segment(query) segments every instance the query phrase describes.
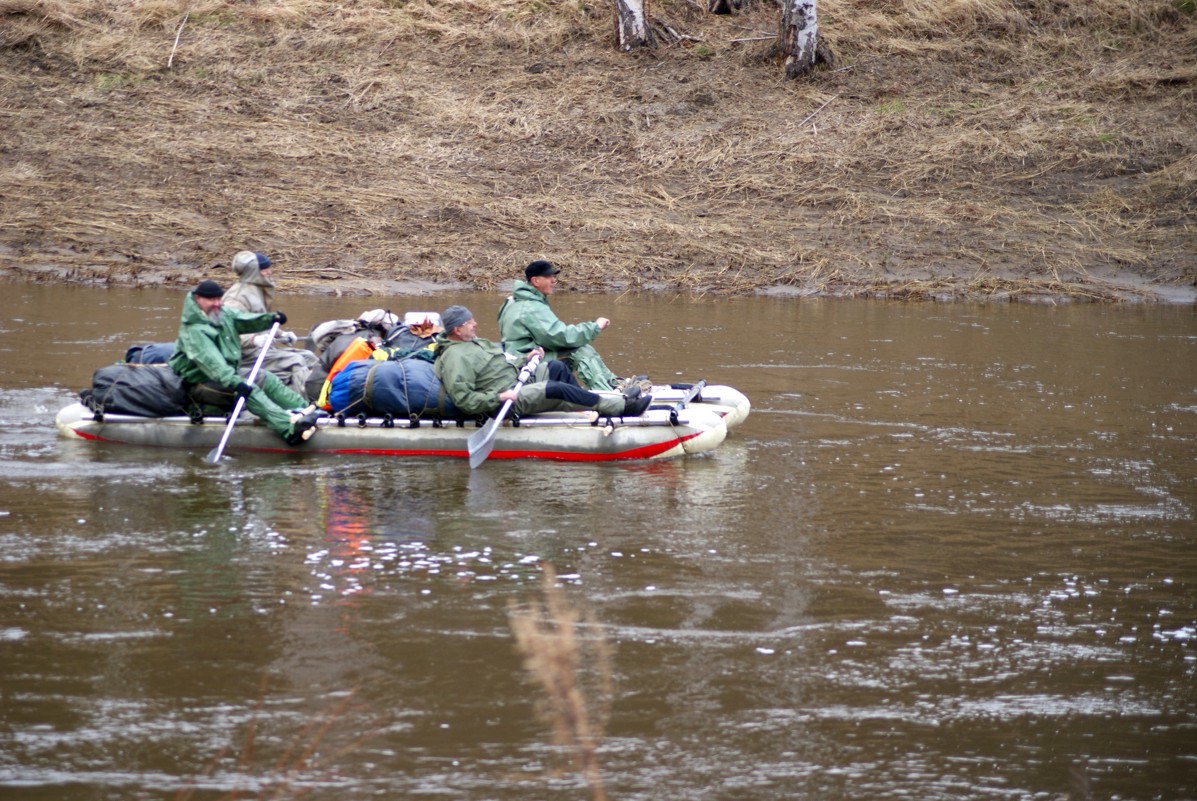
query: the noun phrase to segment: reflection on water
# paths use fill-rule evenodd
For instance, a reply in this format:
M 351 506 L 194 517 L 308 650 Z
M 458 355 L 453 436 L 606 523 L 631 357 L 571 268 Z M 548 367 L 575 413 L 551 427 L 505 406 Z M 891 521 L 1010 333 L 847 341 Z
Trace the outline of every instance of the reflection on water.
M 533 712 L 537 692 L 524 676 L 506 621 L 508 603 L 538 593 L 542 565 L 553 564 L 574 600 L 592 609 L 614 645 L 617 693 L 601 755 L 610 796 L 624 799 L 969 798 L 1193 799 L 1197 605 L 1197 325 L 1191 308 L 983 307 L 761 300 L 560 297 L 562 316 L 614 318 L 599 344 L 609 363 L 657 377 L 733 384 L 754 400 L 754 414 L 713 454 L 661 463 L 582 465 L 495 462 L 471 472 L 462 461 L 237 456 L 210 467 L 200 455 L 59 441 L 51 420 L 101 363 L 118 359 L 128 344 L 173 338 L 179 293 L 12 286 L 17 315 L 2 323 L 0 411 L 0 786 L 29 798 L 224 797 L 235 790 L 251 796 L 520 799 L 585 797 Z M 289 298 L 287 314 L 305 325 L 387 304 L 350 299 Z M 463 299 L 487 329 L 502 298 L 481 294 Z M 87 309 L 63 333 L 60 309 Z

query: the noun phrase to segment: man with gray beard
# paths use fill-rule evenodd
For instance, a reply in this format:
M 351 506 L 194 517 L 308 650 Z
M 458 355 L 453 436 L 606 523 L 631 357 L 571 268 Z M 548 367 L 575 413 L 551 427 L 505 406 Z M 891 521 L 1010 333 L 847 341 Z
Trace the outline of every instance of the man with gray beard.
M 270 372 L 260 371 L 253 386 L 246 382 L 238 370 L 241 360 L 241 335 L 267 330 L 275 323 L 284 324 L 287 318 L 283 312 L 253 314 L 222 308 L 224 291 L 214 280 L 204 280 L 186 296 L 174 352 L 169 361 L 170 368 L 184 381 L 190 398 L 197 404 L 229 412 L 236 404 L 237 398 L 245 398 L 247 408 L 290 445 L 297 445 L 316 433 L 316 411 L 314 407 L 303 408 L 308 403 L 304 398 L 284 385 Z

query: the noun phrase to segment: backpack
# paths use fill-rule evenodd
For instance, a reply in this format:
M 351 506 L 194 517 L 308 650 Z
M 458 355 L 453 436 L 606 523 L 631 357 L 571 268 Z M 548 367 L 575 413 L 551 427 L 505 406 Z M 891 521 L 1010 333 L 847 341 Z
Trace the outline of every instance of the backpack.
M 324 356 L 331 345 L 347 334 L 365 337 L 379 345 L 399 323 L 397 316 L 385 310 L 377 309 L 364 312 L 356 319 L 338 319 L 319 323 L 312 328 L 309 335 L 312 350 L 319 356 Z
M 348 344 L 328 370 L 320 392 L 316 401 L 317 406 L 326 410 L 330 410 L 329 397 L 334 379 L 348 364 L 377 357 L 373 356 L 378 349 L 374 342 L 362 337 L 357 337 Z M 386 353 L 380 351 L 379 355 L 385 358 Z
M 343 335 L 356 333 L 358 329 L 357 322 L 353 320 L 344 319 L 328 321 L 318 324 L 312 328 L 309 337 L 313 351 L 319 356 L 323 356 L 330 344 Z

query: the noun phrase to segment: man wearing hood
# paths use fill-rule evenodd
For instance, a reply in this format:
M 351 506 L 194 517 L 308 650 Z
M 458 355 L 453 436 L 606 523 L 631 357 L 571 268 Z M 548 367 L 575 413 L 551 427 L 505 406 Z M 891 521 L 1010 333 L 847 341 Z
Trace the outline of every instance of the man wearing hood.
M 232 258 L 232 269 L 238 279 L 225 294 L 223 300 L 224 307 L 255 314 L 269 313 L 274 310 L 275 283 L 273 279 L 271 260 L 261 252 L 241 251 Z M 295 333 L 279 330 L 263 363 L 262 369 L 274 374 L 281 382 L 299 394 L 303 394 L 308 376 L 319 360 L 312 351 L 292 347 L 297 340 Z M 254 364 L 265 342 L 267 334 L 246 334 L 241 337 L 242 355 L 242 367 L 249 368 Z
M 502 305 L 499 312 L 500 334 L 503 348 L 511 353 L 526 354 L 536 347 L 543 347 L 547 359 L 561 359 L 569 365 L 585 388 L 597 391 L 612 390 L 619 379 L 605 364 L 597 351 L 591 344 L 610 324 L 609 318 L 599 317 L 594 321 L 568 325 L 562 322 L 549 306 L 549 297 L 555 290 L 559 270 L 547 261 L 537 260 L 525 267 L 525 280 L 516 280 L 512 294 Z
M 485 416 L 494 414 L 508 399 L 513 401 L 513 410 L 517 416 L 549 411 L 572 411 L 595 410 L 605 416 L 639 416 L 651 405 L 651 395 L 602 395 L 586 390 L 571 382 L 568 369 L 559 362 L 544 360 L 537 366 L 534 376 L 517 391 L 512 388 L 517 381 L 519 369 L 528 358 L 510 357 L 496 343 L 476 337 L 477 324 L 469 310 L 462 306 L 451 306 L 440 315 L 445 332 L 438 336 L 433 370 L 457 408 L 467 415 Z M 535 348 L 528 354 L 544 354 L 541 349 Z
M 259 371 L 256 387 L 247 383 L 238 370 L 241 360 L 241 335 L 267 330 L 276 322 L 284 325 L 287 316 L 280 311 L 263 314 L 249 314 L 233 309 L 222 309 L 224 291 L 215 281 L 205 280 L 186 295 L 174 352 L 169 361 L 170 368 L 185 382 L 190 398 L 198 405 L 230 410 L 235 406 L 237 397 L 244 397 L 248 409 L 289 444 L 295 445 L 311 437 L 316 431 L 315 411 L 302 396 L 287 388 L 271 373 Z

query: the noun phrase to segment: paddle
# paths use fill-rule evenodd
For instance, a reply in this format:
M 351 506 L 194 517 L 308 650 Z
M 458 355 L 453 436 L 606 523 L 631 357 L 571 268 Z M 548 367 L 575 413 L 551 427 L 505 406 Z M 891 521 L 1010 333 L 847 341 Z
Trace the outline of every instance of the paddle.
M 211 464 L 216 464 L 220 459 L 236 422 L 245 404 L 245 397 L 238 397 L 226 428 L 218 446 L 207 454 L 206 461 Z M 247 383 L 253 386 L 254 382 L 268 350 L 280 326 L 279 322 L 275 322 L 270 330 L 267 338 L 247 379 Z
M 679 412 L 689 404 L 695 397 L 699 396 L 701 392 L 706 386 L 706 380 L 702 379 L 688 389 L 684 398 L 671 408 L 669 415 L 671 425 L 678 425 L 679 420 L 678 418 Z
M 513 400 L 506 400 L 496 416 L 487 422 L 485 426 L 470 436 L 467 442 L 471 469 L 475 469 L 487 459 L 493 449 L 495 437 L 499 428 L 513 404 Z M 540 355 L 534 355 L 522 368 L 513 389 L 517 391 L 524 385 L 535 369 L 540 360 Z

